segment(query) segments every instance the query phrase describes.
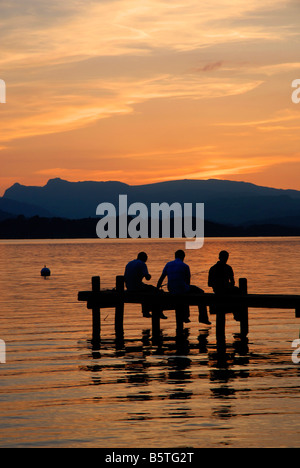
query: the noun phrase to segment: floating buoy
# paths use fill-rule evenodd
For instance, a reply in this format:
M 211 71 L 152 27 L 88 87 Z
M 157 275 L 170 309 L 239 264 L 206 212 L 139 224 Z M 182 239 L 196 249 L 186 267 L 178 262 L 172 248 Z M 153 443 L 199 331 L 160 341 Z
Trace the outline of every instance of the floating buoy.
M 41 271 L 41 276 L 44 277 L 48 277 L 52 274 L 51 273 L 50 269 L 45 266 Z

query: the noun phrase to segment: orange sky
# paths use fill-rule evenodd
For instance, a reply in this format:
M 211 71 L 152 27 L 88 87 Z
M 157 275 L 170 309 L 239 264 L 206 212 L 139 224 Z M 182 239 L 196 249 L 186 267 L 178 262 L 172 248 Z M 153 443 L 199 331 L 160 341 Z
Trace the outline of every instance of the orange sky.
M 7 88 L 7 104 L 0 104 L 0 194 L 15 182 L 27 185 L 44 185 L 49 178 L 60 177 L 70 181 L 85 180 L 118 180 L 133 184 L 139 184 L 179 178 L 215 178 L 248 181 L 267 186 L 300 189 L 300 105 L 292 102 L 292 81 L 300 77 L 299 2 L 284 0 L 155 0 L 28 0 L 2 0 L 0 7 L 1 32 L 0 79 L 5 80 Z

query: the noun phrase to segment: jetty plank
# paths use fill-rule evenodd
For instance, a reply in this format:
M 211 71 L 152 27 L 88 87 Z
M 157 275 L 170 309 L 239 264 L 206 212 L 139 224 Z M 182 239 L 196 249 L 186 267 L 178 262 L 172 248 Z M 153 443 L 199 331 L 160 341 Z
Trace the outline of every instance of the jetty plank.
M 208 306 L 220 305 L 227 306 L 241 305 L 251 308 L 289 309 L 297 309 L 297 316 L 299 319 L 300 307 L 300 295 L 262 294 L 251 294 L 234 296 L 228 295 L 216 295 L 212 293 L 206 293 L 203 295 L 188 294 L 190 295 L 172 295 L 169 293 L 161 293 L 154 295 L 151 293 L 137 292 L 135 293 L 124 291 L 122 298 L 124 303 L 139 304 L 145 301 L 151 301 L 151 304 L 161 304 L 167 310 L 172 309 L 179 304 L 188 304 L 195 307 L 199 304 L 204 304 Z M 101 291 L 96 293 L 91 291 L 83 291 L 78 293 L 78 300 L 82 302 L 88 302 L 90 309 L 94 303 L 103 308 L 115 307 L 120 299 L 120 294 L 113 290 L 111 291 Z

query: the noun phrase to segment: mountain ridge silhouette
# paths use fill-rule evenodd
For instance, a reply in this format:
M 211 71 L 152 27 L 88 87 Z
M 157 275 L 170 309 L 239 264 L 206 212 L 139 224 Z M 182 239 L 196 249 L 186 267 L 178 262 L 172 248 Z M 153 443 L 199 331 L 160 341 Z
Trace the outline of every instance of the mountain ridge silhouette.
M 166 202 L 170 204 L 175 202 L 184 203 L 205 203 L 205 219 L 216 223 L 239 226 L 239 225 L 268 224 L 268 219 L 273 224 L 279 222 L 284 224 L 300 226 L 300 191 L 279 189 L 261 186 L 250 183 L 216 179 L 200 180 L 185 179 L 140 185 L 130 185 L 117 181 L 98 182 L 94 181 L 70 182 L 59 178 L 49 179 L 45 187 L 27 186 L 16 183 L 6 190 L 0 201 L 0 210 L 6 213 L 12 213 L 7 204 L 15 204 L 12 215 L 20 214 L 26 216 L 60 217 L 70 219 L 82 219 L 96 216 L 96 209 L 100 203 L 109 202 L 118 207 L 119 195 L 128 195 L 128 204 L 136 202 L 145 203 L 150 210 L 150 204 Z M 20 204 L 20 212 L 16 213 L 18 204 Z

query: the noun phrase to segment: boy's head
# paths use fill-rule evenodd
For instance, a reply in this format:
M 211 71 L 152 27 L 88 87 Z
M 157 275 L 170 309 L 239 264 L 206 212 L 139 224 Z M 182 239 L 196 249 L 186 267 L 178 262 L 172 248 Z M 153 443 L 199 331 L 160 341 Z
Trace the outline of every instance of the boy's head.
M 147 262 L 148 258 L 147 254 L 145 252 L 141 252 L 139 253 L 137 258 L 145 263 Z
M 221 251 L 219 255 L 219 260 L 224 263 L 228 263 L 227 262 L 229 258 L 229 254 L 228 252 L 224 250 L 225 251 Z
M 185 258 L 185 252 L 182 250 L 178 250 L 175 254 L 175 259 L 179 259 L 183 261 Z

